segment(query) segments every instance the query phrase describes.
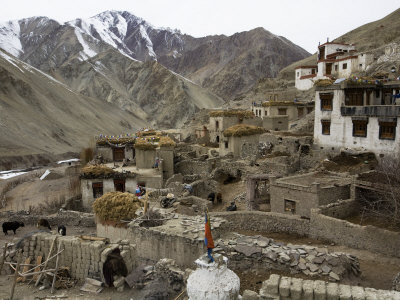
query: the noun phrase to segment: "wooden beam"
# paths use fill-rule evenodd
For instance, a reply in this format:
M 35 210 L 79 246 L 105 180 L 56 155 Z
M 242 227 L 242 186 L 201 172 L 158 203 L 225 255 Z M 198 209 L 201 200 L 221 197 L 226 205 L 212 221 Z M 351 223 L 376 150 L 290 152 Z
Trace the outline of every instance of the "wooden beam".
M 14 293 L 17 280 L 18 276 L 18 272 L 22 258 L 22 256 L 21 255 L 18 259 L 17 265 L 15 270 L 14 279 L 11 289 L 10 296 L 10 300 L 13 300 L 14 298 Z M 17 257 L 22 254 L 20 249 L 17 253 Z
M 25 264 L 24 262 L 25 266 L 23 267 L 23 271 L 22 271 L 23 273 L 28 271 L 29 267 L 30 266 L 26 264 L 29 264 L 31 260 L 31 259 L 29 256 L 27 259 L 26 257 Z M 19 277 L 17 278 L 17 282 L 25 282 L 26 278 L 26 276 L 21 276 L 23 277 Z
M 34 270 L 34 272 L 39 272 L 40 270 L 40 266 L 42 262 L 42 256 L 38 256 L 36 260 L 36 266 Z M 34 280 L 36 281 L 38 277 L 38 275 L 34 275 L 33 277 L 33 281 Z
M 57 240 L 57 236 L 55 236 L 54 240 L 52 242 L 49 252 L 47 256 L 47 258 L 49 258 L 51 254 L 56 240 Z M 44 273 L 40 273 L 40 274 L 35 284 L 35 286 L 38 286 L 41 278 L 43 274 Z M 50 259 L 47 259 L 44 265 L 43 270 L 45 270 L 47 266 L 47 264 L 49 260 Z
M 61 255 L 57 255 L 56 262 L 55 270 L 53 279 L 51 289 L 51 294 L 53 294 L 54 290 L 54 288 L 56 280 L 56 276 L 58 271 L 59 257 Z M 60 253 L 61 246 L 61 242 L 59 240 L 58 248 L 57 252 Z
M 1 272 L 5 261 L 6 256 L 6 252 L 8 245 L 8 243 L 6 242 L 4 247 L 3 254 L 0 266 L 0 274 L 1 276 Z

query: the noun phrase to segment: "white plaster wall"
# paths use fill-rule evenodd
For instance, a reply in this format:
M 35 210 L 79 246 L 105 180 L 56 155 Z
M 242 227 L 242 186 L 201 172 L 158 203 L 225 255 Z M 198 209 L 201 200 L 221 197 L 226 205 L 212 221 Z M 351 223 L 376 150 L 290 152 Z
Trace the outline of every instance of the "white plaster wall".
M 318 65 L 317 76 L 317 77 L 321 78 L 324 77 L 325 71 L 326 73 L 325 63 L 323 62 L 318 62 L 317 67 Z
M 298 90 L 308 90 L 313 87 L 314 83 L 312 79 L 313 78 L 301 79 L 300 79 L 296 77 L 295 86 Z
M 336 150 L 339 148 L 346 148 L 359 151 L 371 151 L 377 154 L 389 154 L 398 153 L 400 149 L 399 145 L 400 139 L 399 125 L 397 125 L 396 132 L 396 140 L 387 140 L 379 139 L 379 126 L 377 117 L 369 117 L 367 128 L 367 137 L 353 137 L 353 125 L 351 116 L 342 116 L 340 110 L 342 103 L 344 103 L 344 90 L 334 90 L 333 107 L 332 111 L 321 111 L 320 104 L 319 91 L 316 92 L 315 105 L 314 143 L 321 147 L 328 148 L 332 147 Z M 331 119 L 330 135 L 323 135 L 321 120 L 324 119 Z
M 82 206 L 86 209 L 90 209 L 91 211 L 92 204 L 94 201 L 92 183 L 97 182 L 103 182 L 103 194 L 114 191 L 114 183 L 113 179 L 81 179 Z

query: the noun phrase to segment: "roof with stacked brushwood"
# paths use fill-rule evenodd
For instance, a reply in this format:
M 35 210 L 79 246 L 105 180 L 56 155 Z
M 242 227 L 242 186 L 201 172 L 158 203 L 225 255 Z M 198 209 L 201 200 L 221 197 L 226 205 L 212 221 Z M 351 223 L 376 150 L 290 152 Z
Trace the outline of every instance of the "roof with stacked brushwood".
M 235 117 L 247 119 L 253 118 L 255 117 L 252 111 L 242 110 L 215 110 L 217 111 L 212 111 L 209 113 L 210 117 Z
M 247 136 L 265 133 L 266 131 L 264 128 L 256 126 L 244 124 L 238 124 L 228 128 L 223 132 L 225 137 L 232 137 L 230 136 L 237 137 Z

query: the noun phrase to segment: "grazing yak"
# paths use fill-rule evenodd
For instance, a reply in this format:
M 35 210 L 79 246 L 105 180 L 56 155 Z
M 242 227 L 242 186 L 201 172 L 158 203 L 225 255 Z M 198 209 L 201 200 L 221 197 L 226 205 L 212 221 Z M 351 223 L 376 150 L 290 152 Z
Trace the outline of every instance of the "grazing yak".
M 24 223 L 23 222 L 15 221 L 11 221 L 9 222 L 4 222 L 2 225 L 3 231 L 5 235 L 8 235 L 7 231 L 12 230 L 16 235 L 16 230 L 20 227 L 24 227 Z
M 48 220 L 44 219 L 39 219 L 37 225 L 38 228 L 42 227 L 49 228 L 47 229 L 51 230 L 50 224 L 49 224 Z
M 58 233 L 63 236 L 67 235 L 66 234 L 66 227 L 63 225 L 59 225 L 58 228 Z
M 114 276 L 117 275 L 127 276 L 128 271 L 124 261 L 121 255 L 120 254 L 120 249 L 116 247 L 108 256 L 103 266 L 103 272 L 105 281 L 108 287 L 109 287 L 113 286 Z

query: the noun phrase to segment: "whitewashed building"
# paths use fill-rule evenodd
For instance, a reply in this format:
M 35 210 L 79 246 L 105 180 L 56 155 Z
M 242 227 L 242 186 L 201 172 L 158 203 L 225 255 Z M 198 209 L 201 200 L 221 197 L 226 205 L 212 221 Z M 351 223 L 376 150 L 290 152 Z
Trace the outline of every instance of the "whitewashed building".
M 378 83 L 356 83 L 349 80 L 336 84 L 325 87 L 316 87 L 315 104 L 314 143 L 322 149 L 330 151 L 350 150 L 359 151 L 370 151 L 381 157 L 388 154 L 397 154 L 400 150 L 400 133 L 398 129 L 398 123 L 400 115 L 400 82 L 389 82 L 384 84 Z
M 332 77 L 339 78 L 349 78 L 353 73 L 365 71 L 369 65 L 373 62 L 374 58 L 373 54 L 369 53 L 357 53 L 354 45 L 341 43 L 328 42 L 318 46 L 318 54 L 317 67 L 315 70 L 315 66 L 302 66 L 295 69 L 295 85 L 298 90 L 306 90 L 312 87 L 314 82 L 319 79 L 332 78 Z

